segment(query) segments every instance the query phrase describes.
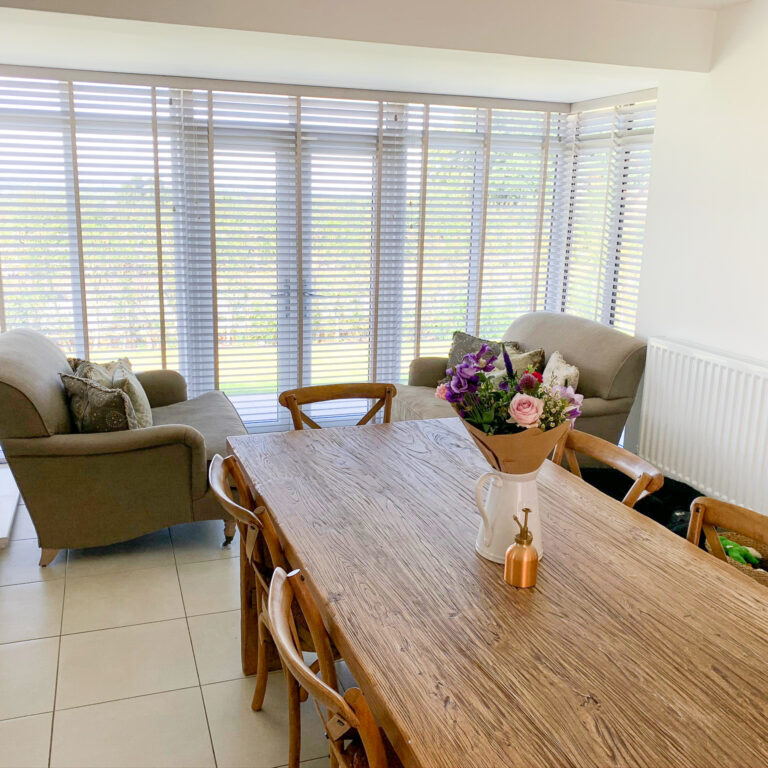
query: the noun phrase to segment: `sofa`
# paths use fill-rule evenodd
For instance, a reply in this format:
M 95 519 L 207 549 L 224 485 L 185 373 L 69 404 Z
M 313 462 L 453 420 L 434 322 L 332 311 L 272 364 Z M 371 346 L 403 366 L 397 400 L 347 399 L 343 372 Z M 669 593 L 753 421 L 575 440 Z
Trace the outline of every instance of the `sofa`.
M 523 314 L 511 324 L 501 341 L 516 342 L 524 350 L 543 348 L 547 359 L 554 351 L 559 351 L 567 362 L 577 366 L 580 372 L 577 391 L 584 395 L 582 415 L 578 420 L 578 429 L 615 443 L 619 440 L 635 397 L 645 364 L 646 345 L 642 341 L 603 324 L 568 314 L 541 311 Z M 393 402 L 393 421 L 451 417 L 456 415 L 450 404 L 434 397 L 436 384 L 445 376 L 448 357 L 424 357 L 415 359 L 410 366 L 408 386 L 398 386 L 398 395 Z
M 234 522 L 225 513 L 208 486 L 207 472 L 209 460 L 217 453 L 226 454 L 226 437 L 247 433 L 241 418 L 225 394 L 216 390 L 188 400 L 186 381 L 177 371 L 159 370 L 136 374 L 152 406 L 153 426 L 141 429 L 85 434 L 75 432 L 60 373 L 72 373 L 67 357 L 57 345 L 36 331 L 21 329 L 0 334 L 0 443 L 33 521 L 43 553 L 41 565 L 51 561 L 58 549 L 102 546 L 124 541 L 176 524 L 209 519 L 226 520 L 226 536 L 234 535 Z

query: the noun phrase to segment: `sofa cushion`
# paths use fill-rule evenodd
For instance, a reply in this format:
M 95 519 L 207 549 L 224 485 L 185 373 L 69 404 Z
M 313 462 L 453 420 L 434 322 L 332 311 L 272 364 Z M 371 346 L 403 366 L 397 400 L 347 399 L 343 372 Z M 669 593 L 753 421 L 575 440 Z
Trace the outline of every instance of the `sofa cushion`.
M 392 421 L 403 421 L 436 418 L 455 417 L 456 413 L 451 405 L 445 401 L 435 397 L 435 389 L 430 387 L 403 385 L 397 385 L 397 395 L 392 402 Z
M 180 424 L 190 426 L 198 430 L 204 436 L 206 447 L 206 456 L 209 461 L 216 453 L 227 455 L 226 440 L 229 436 L 246 434 L 247 430 L 231 402 L 223 392 L 211 391 L 190 400 L 152 409 L 153 425 Z
M 128 396 L 122 389 L 105 387 L 93 380 L 68 374 L 60 374 L 68 395 L 73 421 L 78 432 L 83 433 L 97 433 L 121 431 L 138 428 L 137 422 L 133 406 Z

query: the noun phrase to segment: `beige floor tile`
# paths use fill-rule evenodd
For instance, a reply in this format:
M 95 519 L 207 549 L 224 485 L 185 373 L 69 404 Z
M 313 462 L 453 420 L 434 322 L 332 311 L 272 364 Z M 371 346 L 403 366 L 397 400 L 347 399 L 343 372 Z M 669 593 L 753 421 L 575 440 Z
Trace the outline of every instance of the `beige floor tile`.
M 52 713 L 47 713 L 10 720 L 0 721 L 0 768 L 47 768 L 48 764 Z
M 186 620 L 176 620 L 153 623 L 63 636 L 61 645 L 56 702 L 56 710 L 199 685 Z
M 301 768 L 329 768 L 330 764 L 330 761 L 328 757 L 325 757 L 307 761 L 301 761 Z
M 59 641 L 58 637 L 0 645 L 0 720 L 20 717 L 47 712 L 53 709 Z
M 6 643 L 58 635 L 60 631 L 64 590 L 64 579 L 54 581 L 36 582 L 0 587 L 0 643 Z
M 188 620 L 200 681 L 203 684 L 225 681 L 243 677 L 240 653 L 240 611 L 229 611 L 227 612 L 192 616 Z
M 161 567 L 95 576 L 68 579 L 64 606 L 63 633 L 66 634 L 183 617 L 183 606 L 175 567 Z
M 51 764 L 54 768 L 206 768 L 213 766 L 214 762 L 200 689 L 196 687 L 179 691 L 169 692 L 66 710 L 57 711 L 54 722 Z
M 155 567 L 170 566 L 175 564 L 169 533 L 165 529 L 128 541 L 108 546 L 76 550 L 70 550 L 67 565 L 67 577 L 82 577 L 129 571 Z
M 286 687 L 282 670 L 271 673 L 263 711 L 253 712 L 250 707 L 255 681 L 253 677 L 203 686 L 203 692 L 218 768 L 270 768 L 287 764 L 288 755 L 288 720 Z M 324 756 L 328 748 L 323 728 L 312 702 L 307 700 L 302 706 L 302 757 L 308 760 Z
M 40 552 L 36 539 L 11 540 L 7 547 L 0 550 L 0 586 L 14 584 L 63 579 L 66 571 L 66 551 L 60 552 L 54 561 L 48 566 L 44 568 L 39 566 Z
M 37 539 L 37 534 L 27 508 L 24 504 L 19 504 L 15 514 L 14 523 L 11 530 L 10 540 L 31 539 Z
M 351 672 L 343 660 L 336 661 L 336 670 L 338 682 L 341 689 L 345 691 L 350 688 L 358 686 Z
M 212 561 L 179 565 L 178 569 L 185 609 L 187 616 L 240 609 L 239 586 L 240 579 L 239 570 L 239 557 L 226 560 Z
M 170 529 L 173 546 L 177 563 L 184 563 L 233 558 L 238 556 L 240 548 L 239 537 L 237 533 L 232 543 L 226 547 L 222 546 L 224 538 L 224 521 L 200 521 L 175 526 Z

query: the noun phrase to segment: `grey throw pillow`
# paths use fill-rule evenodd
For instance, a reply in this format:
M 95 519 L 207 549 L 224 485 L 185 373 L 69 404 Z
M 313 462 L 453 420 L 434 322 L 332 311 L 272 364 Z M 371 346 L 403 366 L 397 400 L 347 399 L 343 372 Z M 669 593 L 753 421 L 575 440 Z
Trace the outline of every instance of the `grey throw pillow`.
M 127 394 L 133 406 L 138 427 L 143 428 L 152 426 L 153 422 L 150 403 L 143 388 L 132 370 L 130 362 L 126 357 L 121 359 L 100 365 L 87 361 L 82 361 L 78 366 L 75 372 L 76 376 L 91 380 L 107 389 L 121 389 Z
M 63 383 L 68 395 L 70 408 L 77 431 L 82 433 L 111 432 L 138 428 L 133 406 L 127 394 L 121 389 L 108 389 L 89 379 L 67 374 L 60 374 Z
M 503 368 L 503 360 L 501 360 L 502 350 L 502 343 L 483 339 L 457 330 L 453 335 L 452 343 L 448 358 L 448 367 L 454 367 L 460 363 L 467 354 L 474 354 L 481 348 L 483 344 L 487 344 L 499 358 Z M 516 354 L 522 351 L 517 343 L 509 341 L 504 343 L 507 350 L 508 354 Z

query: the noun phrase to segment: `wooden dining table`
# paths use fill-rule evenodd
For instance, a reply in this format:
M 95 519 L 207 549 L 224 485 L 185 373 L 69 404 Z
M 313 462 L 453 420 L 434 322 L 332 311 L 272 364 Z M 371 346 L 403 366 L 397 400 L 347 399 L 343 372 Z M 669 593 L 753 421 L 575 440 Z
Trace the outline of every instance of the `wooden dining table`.
M 474 545 L 479 519 L 475 510 L 474 484 L 487 465 L 457 418 L 232 437 L 228 441 L 258 500 L 268 506 L 292 567 L 302 569 L 333 639 L 406 768 L 548 768 L 622 766 L 649 767 L 768 766 L 768 591 L 741 573 L 547 460 L 538 478 L 545 550 L 534 589 L 513 589 L 502 580 L 502 567 L 477 556 Z

